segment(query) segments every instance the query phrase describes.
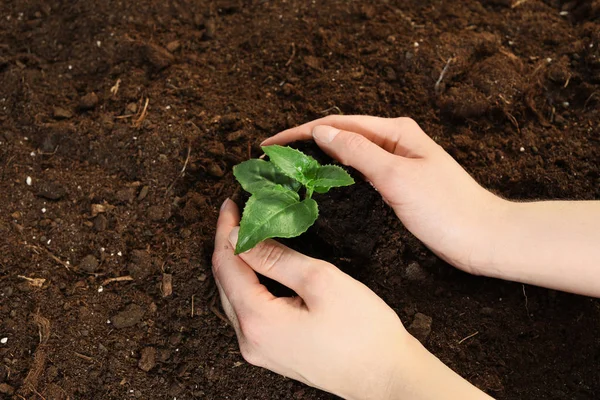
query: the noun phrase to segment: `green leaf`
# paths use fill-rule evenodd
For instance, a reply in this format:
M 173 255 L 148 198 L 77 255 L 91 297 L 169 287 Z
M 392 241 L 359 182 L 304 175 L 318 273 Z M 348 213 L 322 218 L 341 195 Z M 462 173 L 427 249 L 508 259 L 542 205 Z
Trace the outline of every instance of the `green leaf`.
M 239 232 L 238 241 L 236 245 L 235 255 L 249 250 L 262 241 L 273 237 L 289 238 L 298 236 L 305 232 L 316 220 L 318 216 L 318 205 L 313 199 L 307 199 L 300 201 L 297 193 L 290 190 L 265 190 L 257 192 L 250 197 L 244 209 Z
M 315 178 L 309 184 L 309 186 L 313 187 L 315 192 L 320 193 L 327 193 L 331 188 L 347 186 L 351 185 L 355 183 L 354 179 L 343 169 L 341 167 L 333 165 L 326 165 L 319 168 L 316 173 Z
M 235 166 L 233 170 L 234 175 L 243 188 L 243 189 L 252 194 L 261 190 L 283 188 L 289 189 L 296 192 L 302 187 L 301 183 L 285 175 L 275 167 L 272 163 L 258 159 L 251 159 Z
M 293 148 L 276 145 L 262 147 L 263 151 L 268 155 L 270 160 L 283 174 L 300 182 L 306 187 L 314 177 L 320 166 L 318 162 L 313 158 Z

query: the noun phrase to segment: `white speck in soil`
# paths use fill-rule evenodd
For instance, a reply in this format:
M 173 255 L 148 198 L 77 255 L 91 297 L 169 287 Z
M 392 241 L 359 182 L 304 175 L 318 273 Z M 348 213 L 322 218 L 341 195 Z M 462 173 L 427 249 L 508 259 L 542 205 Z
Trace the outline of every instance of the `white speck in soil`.
M 8 337 L 3 337 L 5 338 L 0 339 L 0 343 L 5 344 L 8 342 Z
M 47 209 L 46 208 L 42 208 L 41 211 L 42 213 L 46 213 Z
M 520 147 L 519 151 L 521 152 L 525 152 L 525 148 L 524 147 Z
M 32 179 L 29 175 L 26 179 L 26 182 L 28 186 L 31 186 L 32 184 Z

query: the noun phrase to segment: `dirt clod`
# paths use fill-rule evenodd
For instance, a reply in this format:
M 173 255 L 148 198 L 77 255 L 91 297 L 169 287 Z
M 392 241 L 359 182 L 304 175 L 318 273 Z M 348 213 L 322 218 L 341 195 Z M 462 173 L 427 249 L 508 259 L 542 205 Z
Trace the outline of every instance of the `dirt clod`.
M 172 65 L 175 60 L 174 56 L 167 50 L 157 45 L 153 44 L 146 44 L 143 48 L 144 57 L 149 64 L 157 70 L 162 70 Z
M 96 93 L 92 92 L 91 92 L 82 97 L 81 98 L 79 102 L 79 109 L 83 111 L 90 110 L 94 108 L 98 105 L 99 101 L 99 99 Z
M 56 201 L 62 199 L 66 194 L 66 190 L 60 183 L 56 182 L 46 182 L 42 181 L 39 185 L 36 195 L 43 198 L 50 200 Z
M 0 393 L 2 394 L 9 395 L 13 395 L 15 392 L 14 388 L 10 385 L 6 383 L 0 383 Z
M 171 215 L 171 213 L 169 207 L 165 206 L 150 206 L 147 211 L 148 218 L 152 221 L 154 222 L 158 222 L 167 220 Z
M 54 107 L 53 111 L 53 115 L 54 119 L 59 120 L 69 119 L 72 118 L 73 114 L 71 111 L 65 108 L 61 107 Z
M 103 232 L 107 230 L 109 225 L 109 223 L 107 217 L 103 214 L 99 214 L 94 220 L 94 229 L 98 232 Z
M 88 255 L 83 258 L 79 264 L 79 268 L 87 272 L 92 273 L 96 272 L 99 266 L 99 262 L 98 259 L 94 256 L 92 255 Z
M 144 308 L 134 303 L 132 303 L 123 310 L 111 318 L 111 322 L 115 328 L 120 329 L 132 327 L 139 323 L 142 319 L 145 313 Z
M 140 359 L 138 363 L 138 367 L 142 370 L 146 372 L 150 371 L 156 364 L 156 360 L 157 350 L 153 347 L 146 347 L 142 349 Z
M 420 313 L 416 313 L 414 317 L 413 321 L 410 326 L 407 327 L 408 332 L 421 342 L 424 343 L 426 342 L 431 332 L 431 327 L 433 319 L 425 314 Z
M 146 278 L 151 275 L 154 271 L 151 255 L 147 251 L 143 250 L 133 250 L 131 254 L 131 261 L 128 266 L 128 271 L 131 276 L 136 280 L 142 280 Z

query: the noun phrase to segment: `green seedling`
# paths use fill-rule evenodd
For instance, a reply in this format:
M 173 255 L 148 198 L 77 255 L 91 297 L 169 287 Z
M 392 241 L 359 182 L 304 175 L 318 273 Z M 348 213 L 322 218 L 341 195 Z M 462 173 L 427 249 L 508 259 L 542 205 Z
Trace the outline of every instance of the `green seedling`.
M 296 237 L 307 231 L 314 223 L 318 217 L 318 205 L 312 197 L 313 193 L 327 193 L 331 188 L 347 186 L 354 184 L 353 178 L 341 167 L 333 165 L 321 165 L 313 158 L 293 148 L 275 145 L 261 147 L 270 160 L 252 159 L 235 166 L 233 170 L 234 175 L 243 188 L 251 195 L 243 211 L 235 254 L 242 253 L 251 249 L 259 243 L 270 238 L 289 238 Z M 304 198 L 301 199 L 299 192 L 304 187 Z

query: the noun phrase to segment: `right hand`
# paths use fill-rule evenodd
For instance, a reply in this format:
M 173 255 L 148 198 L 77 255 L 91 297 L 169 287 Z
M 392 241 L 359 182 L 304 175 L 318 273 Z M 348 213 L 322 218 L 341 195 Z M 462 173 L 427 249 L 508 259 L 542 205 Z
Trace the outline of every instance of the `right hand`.
M 494 225 L 499 219 L 508 202 L 499 198 L 483 188 L 446 152 L 438 145 L 410 118 L 389 119 L 366 116 L 330 116 L 284 131 L 266 140 L 262 145 L 285 144 L 295 141 L 314 139 L 321 149 L 343 164 L 354 168 L 364 175 L 392 208 L 405 226 L 409 230 L 442 259 L 459 268 L 474 274 L 486 274 L 483 270 L 493 256 L 493 237 Z

